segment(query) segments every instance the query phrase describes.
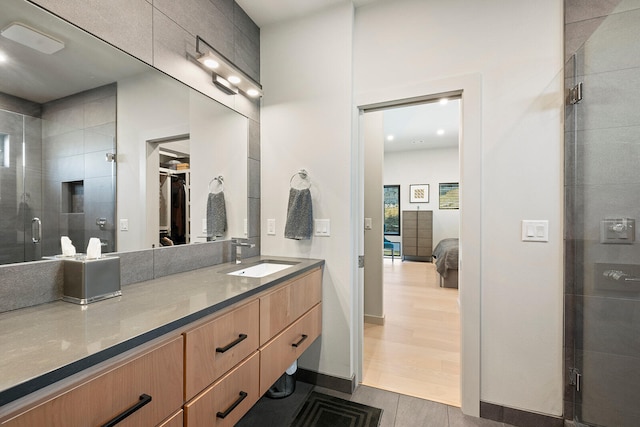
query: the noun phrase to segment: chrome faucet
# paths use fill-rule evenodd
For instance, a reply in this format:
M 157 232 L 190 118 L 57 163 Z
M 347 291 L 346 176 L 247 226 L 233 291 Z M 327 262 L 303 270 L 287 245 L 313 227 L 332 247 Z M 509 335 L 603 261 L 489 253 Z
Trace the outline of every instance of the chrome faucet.
M 252 248 L 256 245 L 248 242 L 250 241 L 246 238 L 232 238 L 231 243 L 235 248 L 235 260 L 236 264 L 240 264 L 242 257 L 242 248 L 245 247 Z

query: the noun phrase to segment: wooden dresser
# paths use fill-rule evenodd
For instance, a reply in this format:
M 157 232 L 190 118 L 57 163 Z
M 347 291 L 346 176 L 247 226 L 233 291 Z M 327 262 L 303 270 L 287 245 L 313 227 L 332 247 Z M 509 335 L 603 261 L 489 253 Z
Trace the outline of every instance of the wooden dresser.
M 402 240 L 403 260 L 432 262 L 433 238 L 433 211 L 419 210 L 417 211 L 402 211 Z

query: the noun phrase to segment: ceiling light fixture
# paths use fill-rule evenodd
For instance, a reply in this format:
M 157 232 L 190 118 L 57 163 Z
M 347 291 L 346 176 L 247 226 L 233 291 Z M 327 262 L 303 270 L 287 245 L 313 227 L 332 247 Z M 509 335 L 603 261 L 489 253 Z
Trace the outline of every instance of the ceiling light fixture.
M 394 135 L 388 135 L 387 138 L 388 141 L 393 141 L 394 139 Z
M 52 54 L 64 48 L 66 44 L 50 36 L 28 26 L 17 22 L 13 22 L 3 29 L 0 34 L 4 37 L 45 54 Z
M 226 94 L 234 95 L 240 92 L 252 98 L 257 98 L 262 96 L 262 86 L 245 73 L 223 55 L 199 36 L 196 36 L 196 55 L 195 59 L 208 71 L 212 71 L 212 80 L 213 84 Z M 206 49 L 201 49 L 201 45 L 205 45 Z
M 438 129 L 436 133 L 438 134 L 436 135 L 444 135 L 445 132 L 444 129 Z

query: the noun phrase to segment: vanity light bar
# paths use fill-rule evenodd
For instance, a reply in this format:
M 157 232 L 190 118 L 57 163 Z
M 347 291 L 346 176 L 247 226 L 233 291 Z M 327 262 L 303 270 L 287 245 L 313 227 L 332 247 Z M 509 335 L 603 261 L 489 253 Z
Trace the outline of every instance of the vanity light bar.
M 225 93 L 231 95 L 237 94 L 241 92 L 252 98 L 257 98 L 262 96 L 262 86 L 250 77 L 204 40 L 200 36 L 196 36 L 196 59 L 201 65 L 205 69 L 212 72 L 212 78 L 213 84 Z M 206 51 L 201 50 L 200 44 L 206 45 Z

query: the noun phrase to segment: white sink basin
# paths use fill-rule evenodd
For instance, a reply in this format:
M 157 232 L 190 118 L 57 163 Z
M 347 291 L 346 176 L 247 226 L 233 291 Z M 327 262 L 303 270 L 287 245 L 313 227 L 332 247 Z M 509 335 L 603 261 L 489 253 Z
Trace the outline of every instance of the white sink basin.
M 249 277 L 255 278 L 259 278 L 264 277 L 291 267 L 294 264 L 281 263 L 267 262 L 264 262 L 244 268 L 243 268 L 227 273 L 229 275 Z

